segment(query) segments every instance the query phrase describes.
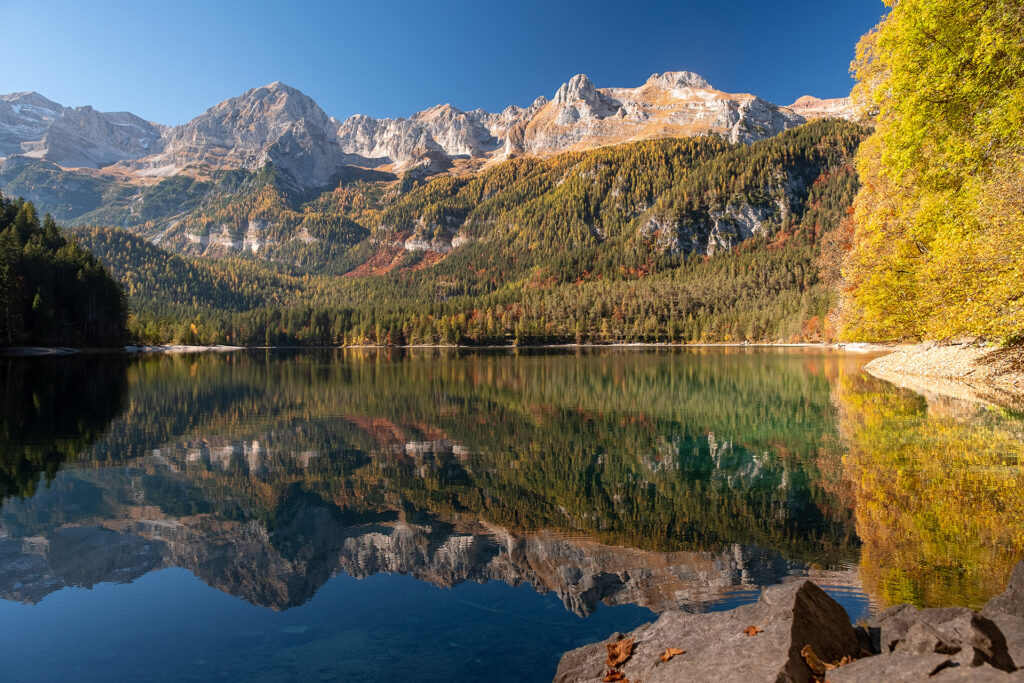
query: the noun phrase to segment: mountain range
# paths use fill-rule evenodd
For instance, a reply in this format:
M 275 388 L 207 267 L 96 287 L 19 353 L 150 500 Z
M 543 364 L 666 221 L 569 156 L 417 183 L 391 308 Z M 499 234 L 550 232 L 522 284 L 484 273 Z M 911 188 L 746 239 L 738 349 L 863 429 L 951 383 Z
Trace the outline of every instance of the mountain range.
M 652 75 L 644 84 L 633 88 L 598 88 L 582 73 L 565 82 L 550 99 L 540 95 L 528 107 L 510 106 L 497 114 L 478 109 L 463 111 L 445 103 L 403 118 L 378 119 L 357 114 L 341 122 L 325 113 L 313 99 L 280 81 L 256 88 L 216 105 L 185 124 L 167 127 L 125 112 L 100 112 L 90 107 L 65 107 L 34 92 L 0 95 L 0 191 L 22 195 L 66 221 L 105 222 L 102 216 L 87 216 L 92 210 L 116 203 L 133 187 L 145 187 L 173 176 L 203 177 L 212 171 L 235 170 L 256 171 L 270 164 L 299 192 L 329 189 L 362 168 L 397 174 L 413 169 L 420 177 L 447 170 L 467 171 L 517 156 L 544 156 L 654 138 L 717 135 L 733 142 L 752 143 L 821 116 L 853 118 L 849 100 L 820 100 L 807 96 L 785 108 L 748 94 L 730 94 L 717 90 L 697 74 L 683 71 Z
M 857 188 L 852 159 L 865 132 L 848 99 L 822 100 L 806 96 L 785 107 L 751 95 L 722 93 L 697 74 L 680 71 L 653 75 L 637 88 L 598 88 L 582 73 L 526 107 L 511 106 L 498 113 L 438 105 L 407 118 L 379 119 L 358 115 L 338 122 L 297 89 L 275 82 L 224 101 L 183 125 L 167 127 L 124 113 L 102 113 L 88 107 L 68 108 L 32 92 L 0 96 L 0 194 L 24 198 L 73 231 L 124 286 L 139 340 L 204 339 L 251 343 L 404 341 L 502 343 L 512 340 L 748 338 L 819 338 L 832 296 L 819 280 L 818 241 L 840 224 Z M 738 255 L 752 239 L 764 242 L 766 263 L 741 269 L 716 259 L 703 270 L 693 257 L 735 254 L 742 262 L 762 257 Z M 298 308 L 285 322 L 269 314 L 272 309 L 312 306 L 322 311 L 320 324 Z M 571 304 L 552 326 L 549 312 Z M 28 321 L 35 293 L 24 295 Z

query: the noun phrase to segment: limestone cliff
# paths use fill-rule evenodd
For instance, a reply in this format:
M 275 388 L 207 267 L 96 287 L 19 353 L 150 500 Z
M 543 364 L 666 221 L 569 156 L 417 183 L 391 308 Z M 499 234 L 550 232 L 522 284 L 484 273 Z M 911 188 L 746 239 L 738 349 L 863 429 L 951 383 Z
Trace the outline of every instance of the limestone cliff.
M 497 114 L 478 109 L 463 111 L 449 104 L 438 105 L 404 118 L 374 118 L 359 114 L 340 122 L 327 115 L 310 97 L 278 81 L 222 102 L 183 125 L 166 128 L 127 113 L 102 113 L 89 107 L 67 108 L 36 93 L 17 93 L 0 96 L 0 157 L 24 156 L 48 161 L 64 168 L 86 167 L 99 168 L 114 164 L 113 175 L 150 183 L 146 178 L 174 176 L 195 169 L 257 169 L 268 163 L 287 173 L 300 188 L 318 188 L 331 185 L 346 166 L 388 166 L 397 171 L 420 167 L 425 154 L 441 155 L 449 161 L 462 159 L 495 160 L 523 154 L 539 156 L 653 138 L 704 135 L 718 135 L 734 142 L 750 142 L 777 134 L 814 117 L 852 117 L 849 101 L 805 97 L 785 108 L 748 94 L 730 94 L 717 90 L 697 74 L 679 71 L 655 74 L 639 87 L 597 88 L 585 74 L 576 75 L 559 87 L 550 100 L 541 95 L 526 107 L 509 106 Z
M 63 167 L 86 167 L 97 168 L 119 161 L 147 156 L 159 148 L 165 127 L 148 122 L 132 114 L 124 112 L 105 113 L 97 111 L 91 107 L 65 107 L 33 92 L 0 95 L 0 156 L 4 157 L 16 154 L 47 160 Z
M 794 102 L 788 108 L 808 120 L 819 118 L 842 118 L 848 120 L 854 120 L 858 117 L 851 98 L 820 99 L 809 95 L 805 95 Z
M 303 187 L 321 187 L 327 185 L 345 163 L 344 151 L 336 144 L 338 125 L 310 97 L 278 81 L 224 101 L 185 124 L 167 130 L 161 141 L 161 151 L 157 154 L 126 163 L 125 167 L 143 176 L 170 176 L 196 165 L 204 164 L 216 168 L 240 168 L 255 170 L 269 163 L 286 172 Z

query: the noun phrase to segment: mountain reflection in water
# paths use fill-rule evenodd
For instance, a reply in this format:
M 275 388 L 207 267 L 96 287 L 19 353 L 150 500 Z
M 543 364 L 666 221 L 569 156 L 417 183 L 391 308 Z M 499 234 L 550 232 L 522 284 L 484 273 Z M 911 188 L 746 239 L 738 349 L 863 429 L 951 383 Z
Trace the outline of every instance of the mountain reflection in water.
M 853 610 L 862 609 L 861 581 L 876 604 L 909 598 L 919 604 L 975 604 L 997 589 L 1024 548 L 1021 421 L 1012 413 L 959 408 L 870 379 L 859 370 L 865 358 L 820 350 L 707 349 L 639 352 L 610 350 L 563 354 L 367 351 L 277 352 L 140 357 L 101 356 L 0 361 L 5 387 L 0 412 L 0 598 L 32 604 L 65 587 L 130 582 L 161 568 L 182 567 L 215 588 L 259 606 L 283 611 L 309 602 L 334 575 L 404 574 L 440 587 L 493 581 L 557 594 L 567 611 L 589 616 L 599 604 L 708 610 L 753 600 L 759 587 L 797 576 L 811 576 L 842 594 Z M 958 507 L 963 492 L 1001 524 L 975 520 Z M 970 467 L 958 467 L 957 453 L 971 450 Z

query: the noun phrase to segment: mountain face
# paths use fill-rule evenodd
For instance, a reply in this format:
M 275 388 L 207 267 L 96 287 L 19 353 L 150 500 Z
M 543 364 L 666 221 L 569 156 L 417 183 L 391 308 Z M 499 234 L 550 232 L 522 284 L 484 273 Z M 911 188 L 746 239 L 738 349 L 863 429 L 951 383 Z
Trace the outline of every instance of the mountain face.
M 180 252 L 215 257 L 245 251 L 270 259 L 352 273 L 363 263 L 375 275 L 403 262 L 402 252 L 421 252 L 430 261 L 484 236 L 481 228 L 499 219 L 495 211 L 467 214 L 516 179 L 499 175 L 484 194 L 470 188 L 454 210 L 429 193 L 396 215 L 390 210 L 427 177 L 448 173 L 456 185 L 510 160 L 533 164 L 559 159 L 564 152 L 598 154 L 621 144 L 689 138 L 748 145 L 772 138 L 813 118 L 849 118 L 849 101 L 802 98 L 788 108 L 751 95 L 722 93 L 694 72 L 657 73 L 635 88 L 599 88 L 584 74 L 575 75 L 548 97 L 540 96 L 526 107 L 510 106 L 498 113 L 439 105 L 405 118 L 379 119 L 357 114 L 339 123 L 302 92 L 276 81 L 218 104 L 182 126 L 162 127 L 127 113 L 101 113 L 89 107 L 67 108 L 34 92 L 0 96 L 0 193 L 25 197 L 66 225 L 119 226 Z M 760 233 L 773 214 L 784 224 L 793 197 L 804 192 L 800 182 L 782 176 L 762 182 L 761 198 L 771 197 L 779 209 L 751 208 L 741 202 L 712 207 L 669 207 L 644 221 L 640 238 L 655 241 L 668 253 L 711 252 Z M 632 181 L 627 174 L 610 186 L 595 181 L 607 173 L 598 167 L 574 174 L 573 185 L 595 185 L 616 204 L 620 223 L 650 211 L 665 186 L 623 193 Z M 543 189 L 524 180 L 523 191 L 501 210 L 561 187 L 557 173 Z M 349 259 L 343 254 L 372 231 L 374 239 Z M 595 239 L 604 241 L 616 229 L 593 227 Z M 634 159 L 640 174 L 650 164 Z M 725 145 L 706 153 L 724 154 Z M 558 172 L 571 173 L 575 162 Z
M 809 120 L 819 118 L 841 118 L 847 120 L 856 120 L 856 112 L 849 97 L 844 98 L 820 99 L 809 95 L 805 95 L 797 99 L 793 104 L 789 105 L 789 109 Z
M 31 92 L 0 95 L 0 156 L 21 155 L 46 160 L 63 167 L 79 167 L 98 168 L 119 161 L 147 156 L 159 148 L 165 127 L 148 122 L 132 114 L 124 112 L 104 113 L 87 106 L 72 108 L 62 106 L 36 93 Z
M 337 141 L 338 122 L 329 117 L 310 97 L 278 81 L 222 102 L 186 124 L 168 129 L 161 141 L 160 153 L 124 163 L 125 168 L 140 175 L 164 177 L 175 175 L 192 166 L 207 165 L 214 168 L 237 168 L 256 170 L 269 163 L 286 172 L 303 186 L 320 187 L 327 185 L 345 163 L 345 156 Z
M 351 116 L 339 127 L 338 142 L 347 153 L 358 156 L 371 163 L 407 163 L 420 157 L 425 152 L 440 152 L 450 158 L 472 158 L 486 156 L 503 148 L 502 131 L 503 115 L 493 115 L 478 109 L 467 113 L 445 103 L 415 114 L 408 119 L 376 119 L 362 115 Z M 506 129 L 517 121 L 522 110 L 517 109 L 509 114 L 511 122 Z
M 88 107 L 67 108 L 33 92 L 0 96 L 0 157 L 19 155 L 44 160 L 65 168 L 98 168 L 117 163 L 116 171 L 140 179 L 174 176 L 192 168 L 257 170 L 268 163 L 285 172 L 302 188 L 326 188 L 346 166 L 391 166 L 399 171 L 419 165 L 427 154 L 442 155 L 448 159 L 502 159 L 514 155 L 539 156 L 654 138 L 713 134 L 738 143 L 766 138 L 820 116 L 848 117 L 848 101 L 803 98 L 789 108 L 775 105 L 752 95 L 721 93 L 696 74 L 683 71 L 654 74 L 637 88 L 598 88 L 582 73 L 562 85 L 550 100 L 542 96 L 526 107 L 510 106 L 499 113 L 460 110 L 446 103 L 404 118 L 382 120 L 359 114 L 339 123 L 302 92 L 276 81 L 218 104 L 184 125 L 163 127 L 128 113 L 103 113 Z
M 346 152 L 383 163 L 404 165 L 415 160 L 420 150 L 438 150 L 451 157 L 477 157 L 502 158 L 512 155 L 544 155 L 654 138 L 715 134 L 734 142 L 750 143 L 804 123 L 808 118 L 790 108 L 778 106 L 749 94 L 732 95 L 716 90 L 700 75 L 684 71 L 653 74 L 641 87 L 597 89 L 585 74 L 578 74 L 561 86 L 550 101 L 542 95 L 526 108 L 510 106 L 497 115 L 478 109 L 466 113 L 446 104 L 420 112 L 407 119 L 376 119 L 357 115 L 343 122 L 338 136 Z
M 748 143 L 771 136 L 805 122 L 804 118 L 785 108 L 774 105 L 751 95 L 730 95 L 716 90 L 700 76 L 686 71 L 652 75 L 645 84 L 637 88 L 596 89 L 584 74 L 577 75 L 559 89 L 554 99 L 530 120 L 524 133 L 523 148 L 527 153 L 539 154 L 570 149 L 581 149 L 653 138 L 715 134 L 734 142 Z

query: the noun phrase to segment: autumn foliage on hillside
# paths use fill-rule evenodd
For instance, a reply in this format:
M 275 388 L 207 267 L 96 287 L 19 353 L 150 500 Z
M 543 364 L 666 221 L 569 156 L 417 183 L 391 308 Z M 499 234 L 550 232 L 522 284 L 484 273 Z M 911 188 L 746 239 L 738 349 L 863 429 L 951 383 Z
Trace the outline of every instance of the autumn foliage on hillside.
M 353 184 L 293 208 L 267 184 L 273 175 L 245 180 L 234 195 L 207 200 L 188 223 L 194 235 L 226 230 L 237 241 L 249 220 L 262 221 L 261 239 L 282 240 L 270 248 L 218 258 L 174 257 L 119 230 L 82 230 L 82 239 L 126 285 L 136 314 L 132 326 L 139 340 L 251 344 L 481 344 L 595 342 L 790 341 L 831 339 L 836 331 L 827 314 L 835 302 L 834 288 L 819 275 L 833 270 L 840 251 L 820 248 L 844 218 L 857 190 L 853 155 L 865 132 L 860 125 L 842 121 L 816 121 L 750 145 L 731 144 L 714 137 L 639 142 L 543 159 L 515 158 L 474 175 L 435 177 L 399 192 L 369 183 Z M 458 235 L 462 243 L 439 253 L 404 249 L 408 236 L 443 247 Z M 283 239 L 305 228 L 309 241 Z

